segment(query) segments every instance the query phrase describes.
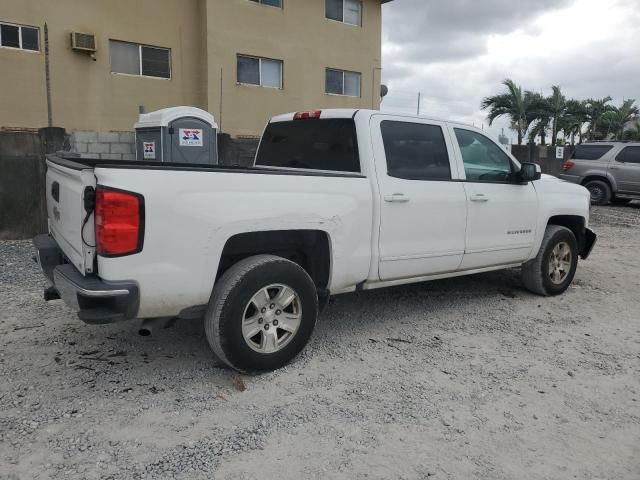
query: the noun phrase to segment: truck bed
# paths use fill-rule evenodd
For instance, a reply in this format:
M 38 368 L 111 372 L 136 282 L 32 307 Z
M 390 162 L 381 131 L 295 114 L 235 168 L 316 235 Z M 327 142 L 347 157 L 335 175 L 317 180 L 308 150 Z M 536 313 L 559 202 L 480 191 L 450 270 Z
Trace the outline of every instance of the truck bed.
M 69 154 L 58 152 L 58 153 L 46 156 L 48 160 L 59 165 L 76 170 L 100 168 L 147 170 L 190 171 L 207 172 L 242 173 L 284 175 L 342 177 L 363 177 L 356 173 L 315 170 L 308 170 L 272 167 L 258 166 L 218 165 L 193 164 L 183 163 L 149 161 L 149 160 L 135 161 L 112 159 L 82 158 Z

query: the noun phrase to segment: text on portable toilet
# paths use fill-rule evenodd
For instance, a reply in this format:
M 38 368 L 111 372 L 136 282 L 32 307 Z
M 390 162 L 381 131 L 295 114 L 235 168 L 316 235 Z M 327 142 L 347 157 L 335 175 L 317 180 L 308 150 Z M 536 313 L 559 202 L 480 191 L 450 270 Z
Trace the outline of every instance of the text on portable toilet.
M 143 142 L 144 159 L 156 159 L 156 144 L 153 140 L 152 142 Z
M 203 147 L 203 129 L 189 129 L 179 128 L 179 142 L 180 146 L 188 146 Z

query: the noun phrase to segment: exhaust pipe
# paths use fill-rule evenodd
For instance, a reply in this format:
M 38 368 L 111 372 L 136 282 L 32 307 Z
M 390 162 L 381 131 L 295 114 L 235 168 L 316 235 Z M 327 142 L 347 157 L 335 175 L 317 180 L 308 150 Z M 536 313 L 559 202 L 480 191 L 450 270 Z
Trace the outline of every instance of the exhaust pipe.
M 173 323 L 175 317 L 157 317 L 155 318 L 148 318 L 143 320 L 140 326 L 138 331 L 139 335 L 144 336 L 151 336 L 153 332 L 161 329 L 170 327 Z

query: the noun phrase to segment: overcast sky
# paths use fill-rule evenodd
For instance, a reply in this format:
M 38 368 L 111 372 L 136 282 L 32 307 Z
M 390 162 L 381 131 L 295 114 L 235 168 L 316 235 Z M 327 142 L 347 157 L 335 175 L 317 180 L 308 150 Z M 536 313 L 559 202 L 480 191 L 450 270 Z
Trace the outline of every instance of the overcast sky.
M 489 130 L 485 113 L 479 108 L 482 97 L 502 92 L 500 81 L 510 77 L 526 89 L 550 95 L 551 85 L 558 84 L 567 97 L 581 98 L 612 96 L 616 105 L 624 98 L 635 98 L 640 105 L 640 0 L 395 0 L 383 6 L 383 82 L 389 86 L 390 92 L 381 105 L 387 111 L 416 112 L 418 91 L 422 92 L 421 113 L 425 115 L 458 120 L 482 126 L 495 136 L 505 127 L 505 131 L 515 142 L 515 134 L 507 131 L 508 121 L 499 119 Z

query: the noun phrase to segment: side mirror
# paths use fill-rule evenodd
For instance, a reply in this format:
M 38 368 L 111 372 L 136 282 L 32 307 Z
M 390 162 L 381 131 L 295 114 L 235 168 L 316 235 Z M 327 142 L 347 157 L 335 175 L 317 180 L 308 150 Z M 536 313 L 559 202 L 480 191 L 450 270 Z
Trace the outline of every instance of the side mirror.
M 537 180 L 541 179 L 541 170 L 540 166 L 534 163 L 523 163 L 520 170 L 519 175 L 521 182 L 526 183 Z

